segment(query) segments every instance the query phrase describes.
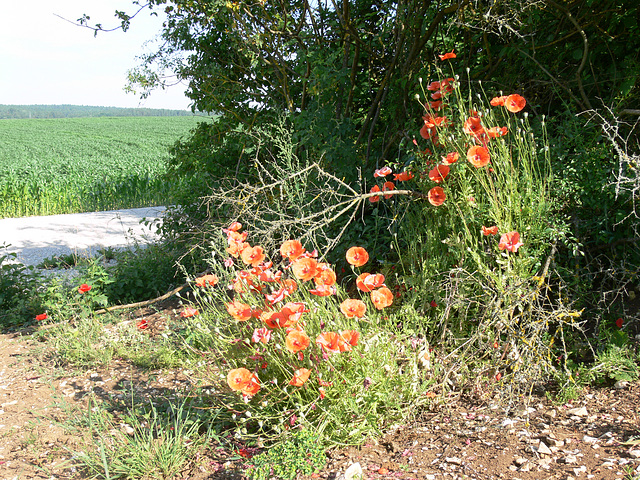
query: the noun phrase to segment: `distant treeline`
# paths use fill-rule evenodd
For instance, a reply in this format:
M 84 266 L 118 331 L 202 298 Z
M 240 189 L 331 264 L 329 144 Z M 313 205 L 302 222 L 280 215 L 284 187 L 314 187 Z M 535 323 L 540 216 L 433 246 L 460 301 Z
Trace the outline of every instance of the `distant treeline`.
M 176 116 L 190 116 L 194 114 L 189 110 L 152 109 L 150 108 L 127 108 L 92 106 L 64 105 L 0 105 L 0 119 L 47 118 L 99 117 L 124 117 L 157 116 L 167 117 Z

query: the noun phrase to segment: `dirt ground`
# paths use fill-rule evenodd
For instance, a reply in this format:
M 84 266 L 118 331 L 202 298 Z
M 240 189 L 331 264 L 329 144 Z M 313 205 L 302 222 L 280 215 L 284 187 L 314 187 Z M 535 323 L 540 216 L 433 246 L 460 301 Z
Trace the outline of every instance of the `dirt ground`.
M 491 399 L 481 402 L 454 398 L 417 419 L 394 426 L 385 437 L 372 440 L 360 448 L 349 448 L 328 452 L 328 462 L 323 471 L 308 478 L 332 479 L 353 478 L 352 473 L 362 471 L 362 479 L 493 479 L 528 480 L 561 479 L 628 480 L 640 478 L 640 383 L 620 383 L 610 388 L 585 391 L 580 399 L 564 405 L 551 404 L 545 397 L 535 397 L 526 405 L 514 405 L 509 408 L 492 404 Z M 86 440 L 71 419 L 71 412 L 87 408 L 88 392 L 103 398 L 118 398 L 129 386 L 148 396 L 187 390 L 191 387 L 188 372 L 170 371 L 143 372 L 122 361 L 115 361 L 106 369 L 66 373 L 28 353 L 43 347 L 28 336 L 4 333 L 0 338 L 0 479 L 31 479 L 84 478 L 73 462 L 73 456 Z M 242 478 L 243 465 L 236 452 L 225 452 L 213 445 L 206 453 L 193 461 L 180 478 L 203 479 Z

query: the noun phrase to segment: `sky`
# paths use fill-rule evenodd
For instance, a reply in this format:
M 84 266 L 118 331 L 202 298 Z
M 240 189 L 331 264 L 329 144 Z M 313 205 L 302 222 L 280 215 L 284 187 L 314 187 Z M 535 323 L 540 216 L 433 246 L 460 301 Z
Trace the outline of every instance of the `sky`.
M 162 18 L 151 16 L 145 10 L 134 18 L 128 31 L 100 32 L 94 38 L 93 31 L 73 25 L 55 15 L 74 21 L 84 14 L 91 16 L 91 23 L 101 23 L 104 29 L 120 25 L 114 10 L 135 14 L 136 9 L 130 0 L 11 0 L 3 3 L 0 19 L 0 104 L 58 104 L 179 109 L 188 110 L 191 102 L 184 95 L 185 85 L 177 85 L 164 90 L 156 90 L 145 100 L 124 91 L 128 70 L 138 65 L 137 56 L 154 51 L 152 46 L 144 44 L 156 37 L 161 30 Z

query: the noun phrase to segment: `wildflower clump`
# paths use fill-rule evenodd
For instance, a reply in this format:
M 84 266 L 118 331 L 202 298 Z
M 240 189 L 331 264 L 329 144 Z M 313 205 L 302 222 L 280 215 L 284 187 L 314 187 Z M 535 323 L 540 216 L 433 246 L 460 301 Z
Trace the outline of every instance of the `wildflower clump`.
M 359 273 L 349 296 L 340 286 L 334 267 L 323 261 L 316 250 L 308 251 L 299 240 L 289 239 L 281 244 L 274 260 L 268 259 L 263 248 L 251 243 L 248 234 L 238 222 L 224 229 L 224 270 L 194 279 L 194 308 L 198 313 L 186 318 L 202 329 L 208 321 L 211 334 L 206 340 L 209 350 L 216 352 L 217 364 L 215 382 L 230 395 L 223 401 L 236 412 L 245 412 L 238 426 L 242 434 L 280 435 L 290 429 L 310 427 L 331 437 L 344 436 L 341 425 L 350 423 L 353 436 L 362 430 L 379 427 L 363 421 L 363 412 L 354 411 L 353 394 L 363 398 L 379 395 L 378 387 L 401 397 L 417 387 L 400 376 L 391 378 L 380 366 L 397 371 L 393 352 L 404 347 L 385 340 L 390 335 L 379 327 L 378 312 L 392 306 L 394 297 L 381 273 Z M 363 268 L 369 261 L 367 249 L 353 245 L 345 254 L 347 262 L 355 269 Z M 392 407 L 383 417 L 392 418 L 401 410 Z M 364 377 L 376 380 L 376 387 L 361 382 Z

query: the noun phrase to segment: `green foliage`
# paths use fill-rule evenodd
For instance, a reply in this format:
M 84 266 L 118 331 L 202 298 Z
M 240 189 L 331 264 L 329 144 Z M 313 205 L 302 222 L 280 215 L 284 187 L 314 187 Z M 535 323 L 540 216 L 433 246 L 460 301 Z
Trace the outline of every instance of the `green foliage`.
M 254 456 L 249 462 L 249 477 L 253 480 L 267 480 L 273 477 L 284 480 L 294 480 L 299 475 L 309 475 L 318 471 L 324 466 L 326 461 L 323 447 L 318 436 L 307 429 L 305 429 L 292 433 L 285 441 L 268 448 L 264 453 Z
M 176 265 L 179 255 L 169 244 L 151 244 L 144 246 L 137 246 L 129 250 L 124 250 L 115 254 L 116 261 L 115 265 L 108 267 L 108 273 L 110 280 L 104 291 L 110 304 L 125 303 L 131 303 L 157 297 L 167 292 L 183 282 Z
M 89 402 L 90 408 L 76 419 L 77 423 L 88 426 L 93 440 L 84 451 L 76 452 L 76 459 L 82 470 L 93 478 L 119 479 L 174 478 L 191 465 L 208 444 L 216 440 L 217 411 L 199 412 L 191 407 L 192 401 L 186 400 L 176 406 L 166 402 L 134 405 L 133 391 L 131 397 L 132 405 L 123 411 L 119 409 L 113 414 L 107 404 Z
M 42 313 L 39 297 L 36 293 L 41 289 L 43 278 L 35 269 L 16 262 L 16 253 L 6 253 L 7 244 L 1 244 L 0 249 L 0 329 L 16 326 L 24 322 L 26 318 L 32 320 L 36 314 Z

